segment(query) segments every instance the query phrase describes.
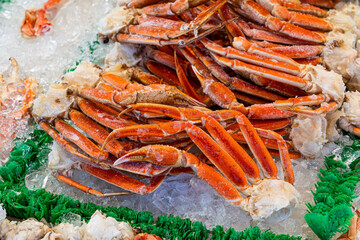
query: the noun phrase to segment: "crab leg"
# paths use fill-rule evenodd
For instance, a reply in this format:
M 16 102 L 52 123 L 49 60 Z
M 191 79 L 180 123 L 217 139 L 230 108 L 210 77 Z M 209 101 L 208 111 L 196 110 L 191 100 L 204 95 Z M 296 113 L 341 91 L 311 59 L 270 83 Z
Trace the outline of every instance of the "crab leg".
M 160 0 L 134 0 L 130 1 L 127 5 L 128 7 L 133 8 L 142 8 L 146 6 L 156 4 L 162 1 Z
M 251 151 L 259 163 L 265 176 L 268 178 L 276 178 L 277 174 L 277 168 L 274 161 L 264 145 L 256 131 L 252 126 L 249 120 L 243 115 L 239 114 L 236 118 L 237 122 L 239 125 L 242 132 Z
M 274 47 L 269 48 L 270 50 L 280 54 L 282 54 L 291 58 L 296 58 L 294 59 L 313 57 L 318 55 L 322 52 L 323 48 L 323 46 L 309 45 L 298 45 L 294 46 L 290 46 Z
M 286 100 L 280 100 L 276 101 L 273 103 L 275 107 L 280 107 L 278 108 L 285 107 L 293 107 L 307 105 L 318 105 L 324 102 L 326 102 L 330 100 L 328 96 L 323 94 L 318 94 L 320 95 L 313 95 L 300 97 L 294 98 L 290 98 Z
M 270 130 L 256 129 L 257 132 L 260 136 L 265 137 L 276 140 L 278 145 L 278 150 L 279 148 L 281 162 L 284 173 L 284 179 L 291 184 L 294 184 L 294 180 L 295 180 L 292 166 L 289 153 L 288 150 L 288 146 L 282 137 L 282 136 L 273 131 Z
M 259 86 L 263 86 L 265 89 L 280 93 L 283 95 L 288 97 L 303 96 L 307 95 L 306 92 L 296 87 L 294 87 L 284 83 L 271 80 L 257 75 L 251 74 L 249 74 L 249 79 Z
M 253 85 L 241 79 L 234 77 L 230 77 L 211 57 L 206 55 L 200 51 L 196 48 L 191 48 L 195 54 L 209 70 L 214 76 L 231 89 L 239 91 L 259 97 L 272 101 L 285 98 L 278 95 L 267 91 L 259 87 Z
M 188 1 L 189 0 L 177 0 L 174 2 L 162 3 L 148 6 L 141 8 L 141 12 L 148 15 L 159 16 L 163 16 L 176 15 L 181 13 L 189 8 Z
M 163 51 L 147 48 L 146 53 L 147 56 L 162 64 L 167 66 L 168 67 L 174 69 L 172 70 L 176 70 L 176 64 L 174 55 L 174 51 L 171 49 L 170 48 L 171 54 L 168 53 Z M 189 70 L 189 63 L 181 59 L 178 59 L 178 61 L 181 67 L 187 71 L 188 68 Z
M 110 169 L 109 165 L 102 161 L 99 161 L 95 159 L 89 157 L 81 153 L 77 150 L 66 140 L 56 131 L 44 120 L 40 120 L 38 123 L 42 129 L 48 133 L 57 143 L 69 152 L 78 157 L 85 160 L 100 166 L 105 169 Z
M 127 154 L 118 160 L 115 164 L 125 162 L 136 160 L 148 161 L 154 164 L 169 166 L 191 166 L 198 176 L 205 181 L 211 186 L 225 199 L 232 205 L 239 205 L 243 198 L 232 184 L 213 168 L 200 161 L 194 155 L 168 146 L 156 145 L 147 146 Z M 212 158 L 219 157 L 218 154 L 225 156 L 228 160 L 229 156 L 220 149 L 220 152 L 212 151 L 208 153 Z M 242 175 L 243 185 L 241 189 L 245 190 L 248 186 L 243 173 Z
M 98 124 L 92 120 L 88 118 L 83 114 L 82 113 L 75 110 L 71 110 L 70 115 L 70 117 L 73 123 L 77 126 L 84 131 L 93 139 L 99 144 L 103 144 L 105 141 L 109 133 L 102 127 Z M 114 139 L 113 139 L 106 145 L 106 149 L 112 154 L 118 157 L 122 155 L 123 151 L 123 147 L 122 147 L 121 143 Z
M 111 114 L 98 107 L 93 103 L 89 101 L 82 98 L 77 98 L 77 102 L 82 112 L 97 122 L 109 128 L 114 129 L 120 128 L 122 127 L 134 125 L 130 122 L 113 114 Z
M 134 34 L 124 34 L 120 33 L 116 34 L 116 38 L 115 36 L 116 41 L 121 42 L 130 43 L 143 44 L 159 46 L 172 45 L 187 45 L 220 29 L 223 27 L 223 24 L 218 24 L 220 25 L 215 26 L 196 35 L 191 37 L 187 37 L 183 36 L 180 38 L 165 40 L 163 39 L 146 36 Z M 178 33 L 184 34 L 186 32 L 190 32 L 190 30 L 185 30 L 187 31 L 182 31 Z
M 298 64 L 291 59 L 283 55 L 275 53 L 270 50 L 259 47 L 255 44 L 253 44 L 246 39 L 244 34 L 248 33 L 247 29 L 251 28 L 243 21 L 238 19 L 234 21 L 229 21 L 232 17 L 230 14 L 228 5 L 225 5 L 221 8 L 220 15 L 223 21 L 227 21 L 226 27 L 230 34 L 233 38 L 232 43 L 233 47 L 239 50 L 265 57 L 270 59 L 274 59 L 283 62 L 297 66 Z M 274 37 L 283 43 L 289 40 L 281 36 L 276 36 Z M 241 29 L 237 22 L 246 24 L 243 25 Z M 250 37 L 254 37 L 253 34 L 250 34 Z M 293 44 L 293 42 L 290 43 Z
M 243 103 L 245 103 L 249 105 L 258 104 L 264 104 L 269 103 L 269 101 L 250 95 L 236 91 L 233 91 L 234 95 L 235 95 L 236 99 Z
M 326 113 L 332 112 L 338 109 L 339 107 L 338 103 L 334 102 L 328 102 L 330 103 L 325 102 L 321 104 L 322 105 L 318 108 L 313 110 L 306 107 L 301 106 L 286 108 L 287 111 L 295 113 L 310 115 L 310 116 L 319 115 Z
M 180 105 L 189 104 L 193 105 L 202 106 L 203 104 L 192 98 L 183 93 L 174 87 L 160 84 L 152 84 L 154 85 L 143 86 L 141 90 L 126 89 L 120 92 L 118 91 L 107 91 L 98 89 L 90 88 L 84 88 L 80 90 L 80 96 L 101 102 L 101 103 L 113 105 L 118 106 L 124 106 L 136 103 L 147 102 L 160 103 Z
M 210 54 L 215 58 L 215 60 L 218 62 L 233 69 L 233 70 L 242 71 L 249 74 L 252 74 L 267 78 L 272 80 L 277 81 L 288 84 L 295 87 L 306 90 L 309 85 L 308 81 L 298 77 L 284 73 L 261 67 L 248 64 L 238 60 L 232 59 L 228 59 L 213 53 Z
M 310 57 L 312 58 L 307 58 L 295 59 L 297 63 L 298 62 L 300 64 L 306 65 L 310 65 L 310 64 L 315 66 L 319 64 L 322 64 L 323 62 L 323 58 L 321 57 Z
M 161 175 L 150 178 L 150 183 L 147 185 L 133 178 L 112 169 L 106 170 L 86 164 L 85 165 L 85 171 L 109 183 L 122 188 L 128 191 L 143 195 L 144 194 L 148 194 L 154 191 L 158 188 L 165 178 L 171 169 L 170 168 L 165 172 Z
M 70 143 L 63 138 L 47 123 L 42 119 L 39 124 L 53 139 L 68 151 L 77 156 L 102 168 L 92 166 L 88 164 L 84 163 L 85 170 L 91 174 L 101 179 L 130 191 L 142 194 L 150 193 L 156 189 L 162 182 L 166 175 L 170 170 L 170 169 L 152 166 L 147 166 L 142 163 L 122 164 L 116 167 L 129 171 L 132 168 L 132 172 L 144 175 L 151 174 L 157 174 L 162 173 L 163 175 L 151 178 L 150 183 L 148 186 L 139 181 L 125 175 L 121 173 L 110 169 L 110 167 L 107 163 L 90 158 L 84 155 L 71 146 Z M 106 193 L 104 194 L 76 182 L 71 179 L 61 175 L 58 175 L 58 179 L 85 192 L 99 196 L 103 196 L 103 197 L 127 194 L 129 193 Z
M 196 93 L 194 89 L 191 85 L 187 78 L 183 69 L 181 66 L 177 56 L 176 51 L 174 53 L 174 57 L 176 69 L 177 75 L 179 79 L 180 83 L 184 90 L 184 92 L 193 98 L 201 102 L 201 97 Z
M 63 175 L 57 175 L 57 179 L 62 182 L 68 184 L 68 185 L 76 188 L 86 193 L 97 196 L 98 197 L 107 197 L 114 196 L 127 195 L 131 193 L 127 192 L 121 192 L 107 193 L 103 193 L 87 186 L 81 184 L 75 181 L 70 178 Z
M 180 86 L 181 84 L 179 79 L 175 71 L 167 67 L 160 63 L 156 62 L 152 60 L 147 60 L 145 63 L 146 66 L 149 71 L 153 74 L 159 77 L 164 80 L 163 84 L 166 84 L 174 86 Z
M 143 183 L 120 172 L 110 169 L 105 170 L 88 164 L 84 164 L 84 170 L 90 174 L 96 177 L 109 183 L 124 189 L 128 191 L 143 195 L 143 194 L 147 194 L 152 192 L 158 188 L 165 178 L 170 169 L 162 175 L 150 178 L 150 183 L 147 185 Z M 108 193 L 102 193 L 89 187 L 83 185 L 69 178 L 62 175 L 58 175 L 58 179 L 63 182 L 80 190 L 93 195 L 101 197 L 105 197 L 123 195 L 132 194 L 128 192 Z
M 300 71 L 299 65 L 295 63 L 291 64 L 286 63 L 277 61 L 270 58 L 261 57 L 253 54 L 230 47 L 223 47 L 211 41 L 206 38 L 200 40 L 204 45 L 207 49 L 224 57 L 236 59 L 249 63 L 276 70 L 288 73 L 294 75 L 299 75 Z
M 111 167 L 116 169 L 117 170 L 125 171 L 143 176 L 147 176 L 151 177 L 161 175 L 163 175 L 170 167 L 159 166 L 151 164 L 152 163 L 142 162 L 127 162 L 129 163 L 124 163 L 118 164 L 115 166 L 112 165 Z
M 208 88 L 205 88 L 206 92 L 205 93 L 212 97 L 212 100 L 220 106 L 224 107 L 228 109 L 240 111 L 248 117 L 254 119 L 271 119 L 286 118 L 291 116 L 292 114 L 288 112 L 282 111 L 277 111 L 272 104 L 253 105 L 246 109 L 242 104 L 238 103 L 235 96 L 232 91 L 231 91 L 222 84 L 220 83 L 214 82 L 210 79 L 206 79 L 205 77 L 201 75 L 199 71 L 193 66 L 194 71 L 196 74 L 199 80 L 205 82 L 203 83 Z M 222 94 L 219 94 L 221 90 Z M 225 99 L 221 99 L 221 95 L 223 98 Z
M 298 65 L 294 60 L 284 55 L 271 51 L 271 50 L 259 47 L 255 44 L 252 43 L 241 37 L 235 37 L 232 43 L 233 47 L 239 50 L 244 51 L 272 59 L 273 59 L 291 64 L 296 65 Z
M 313 5 L 324 8 L 326 8 L 330 9 L 335 7 L 335 5 L 334 1 L 330 0 L 301 0 L 301 2 L 307 3 Z
M 279 147 L 277 141 L 273 139 L 269 139 L 264 137 L 260 137 L 267 149 L 270 149 L 279 150 Z M 241 132 L 237 132 L 233 134 L 232 133 L 228 131 L 234 139 L 235 140 L 240 143 L 246 144 L 247 143 L 245 138 L 244 137 Z M 290 146 L 290 144 L 286 144 L 286 147 L 289 148 Z
M 317 115 L 334 111 L 338 108 L 338 103 L 337 103 L 333 101 L 328 103 L 331 99 L 328 95 L 320 94 L 318 95 L 314 95 L 301 97 L 293 98 L 286 100 L 276 101 L 273 103 L 275 107 L 296 113 L 301 113 L 311 115 Z M 301 107 L 303 106 L 314 105 L 318 105 L 320 104 L 322 105 L 318 108 L 314 110 L 306 108 Z
M 108 159 L 109 155 L 106 151 L 102 151 L 99 147 L 78 131 L 71 126 L 71 125 L 60 119 L 56 119 L 55 122 L 55 129 L 59 131 L 64 137 L 68 139 L 72 142 L 76 144 L 81 149 L 92 157 L 101 161 L 104 161 Z
M 289 22 L 289 23 L 301 26 L 324 31 L 331 31 L 333 28 L 332 24 L 324 20 L 314 16 L 302 13 L 293 12 L 289 12 L 286 7 L 282 6 L 281 1 L 275 0 L 256 0 L 257 4 L 258 3 L 265 8 L 275 16 L 282 20 Z
M 295 44 L 306 44 L 310 42 L 302 40 L 281 35 L 273 31 L 266 27 L 257 25 L 246 21 L 240 18 L 238 18 L 226 24 L 226 27 L 229 32 L 231 36 L 230 39 L 234 37 L 240 37 L 245 38 L 245 36 L 253 39 L 270 41 L 279 43 L 292 45 Z M 221 17 L 224 21 L 232 19 L 237 15 L 231 12 L 228 6 L 224 5 L 221 9 L 220 14 Z
M 291 123 L 291 118 L 285 118 L 285 119 L 267 120 L 250 120 L 251 124 L 256 128 L 258 128 L 270 130 L 277 130 L 282 129 L 290 125 Z
M 263 6 L 251 0 L 244 0 L 238 2 L 241 9 L 242 9 L 242 13 L 259 23 L 264 25 L 274 31 L 276 31 L 291 37 L 317 43 L 325 43 L 326 39 L 325 35 L 299 27 L 287 22 L 281 20 L 277 18 L 272 16 Z
M 280 4 L 288 9 L 288 10 L 293 11 L 302 12 L 300 13 L 305 13 L 320 17 L 326 17 L 327 15 L 327 11 L 317 7 L 313 6 L 309 4 L 303 4 L 294 2 L 287 0 L 278 0 L 279 3 L 282 3 Z

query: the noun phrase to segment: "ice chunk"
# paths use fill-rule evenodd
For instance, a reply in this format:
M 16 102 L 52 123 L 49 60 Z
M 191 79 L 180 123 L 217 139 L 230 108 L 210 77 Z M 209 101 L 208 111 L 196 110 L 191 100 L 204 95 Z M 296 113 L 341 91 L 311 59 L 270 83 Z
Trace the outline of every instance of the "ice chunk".
M 45 169 L 36 171 L 30 173 L 25 176 L 25 184 L 28 189 L 33 190 L 41 189 L 45 187 L 47 180 L 49 172 Z
M 316 157 L 320 152 L 323 146 L 327 141 L 326 136 L 326 132 L 327 122 L 324 116 L 317 116 L 311 117 L 301 116 L 297 116 L 294 120 L 290 134 L 290 138 L 293 140 L 294 148 L 301 152 L 302 155 L 309 157 Z
M 83 223 L 82 219 L 81 221 L 81 216 L 77 214 L 71 213 L 73 212 L 69 212 L 65 214 L 62 217 L 62 222 L 64 223 L 68 223 L 78 227 L 82 225 Z

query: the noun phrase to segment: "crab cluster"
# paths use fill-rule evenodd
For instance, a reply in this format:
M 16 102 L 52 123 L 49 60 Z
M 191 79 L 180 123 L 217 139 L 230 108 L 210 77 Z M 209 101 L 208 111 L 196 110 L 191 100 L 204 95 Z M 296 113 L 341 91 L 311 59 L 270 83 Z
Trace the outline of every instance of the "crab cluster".
M 266 0 L 227 1 L 221 0 L 211 2 L 180 0 L 158 3 L 151 1 L 134 0 L 120 3 L 102 22 L 103 29 L 99 35 L 104 43 L 115 41 L 115 46 L 105 61 L 106 70 L 85 62 L 81 63 L 75 71 L 67 73 L 59 84 L 53 84 L 47 92 L 37 98 L 32 113 L 39 125 L 53 137 L 60 146 L 75 156 L 78 161 L 67 161 L 60 166 L 61 156 L 54 154 L 50 165 L 58 179 L 85 192 L 99 196 L 109 196 L 127 194 L 131 192 L 145 194 L 154 191 L 162 182 L 167 175 L 182 172 L 195 172 L 231 204 L 248 211 L 255 220 L 268 217 L 274 212 L 291 205 L 297 201 L 298 194 L 292 185 L 295 181 L 290 160 L 301 156 L 312 157 L 318 155 L 325 142 L 336 139 L 339 135 L 337 124 L 347 131 L 357 134 L 358 114 L 354 105 L 359 104 L 358 93 L 345 92 L 345 79 L 350 79 L 349 84 L 356 89 L 358 65 L 356 46 L 351 41 L 357 40 L 358 31 L 349 25 L 357 23 L 356 7 L 346 6 L 342 10 L 352 19 L 340 28 L 338 12 L 324 10 L 333 6 L 334 1 L 323 1 L 320 7 L 296 1 Z M 78 167 L 127 191 L 112 193 L 103 193 L 71 180 L 71 169 Z M 277 179 L 278 171 L 272 156 L 280 157 L 285 179 Z M 149 185 L 142 182 L 124 172 L 150 177 Z M 340 61 L 334 61 L 344 50 L 347 56 Z

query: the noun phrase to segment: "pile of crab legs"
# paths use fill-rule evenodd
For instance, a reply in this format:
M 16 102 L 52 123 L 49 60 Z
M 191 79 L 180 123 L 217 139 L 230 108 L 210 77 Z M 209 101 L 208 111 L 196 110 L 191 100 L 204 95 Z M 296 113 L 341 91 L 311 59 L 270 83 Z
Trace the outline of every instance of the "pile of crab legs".
M 286 1 L 221 1 L 210 2 L 178 0 L 174 2 L 158 3 L 154 1 L 133 1 L 121 10 L 133 15 L 129 24 L 102 35 L 104 41 L 111 39 L 118 42 L 145 45 L 146 56 L 154 60 L 146 59 L 140 67 L 132 68 L 134 75 L 131 79 L 142 83 L 134 83 L 124 79 L 115 71 L 104 71 L 101 76 L 102 80 L 95 88 L 81 88 L 77 93 L 77 109 L 71 109 L 68 115 L 72 123 L 84 131 L 91 140 L 62 119 L 55 118 L 53 127 L 47 120 L 36 116 L 40 126 L 67 150 L 83 160 L 82 168 L 90 173 L 127 190 L 141 194 L 150 193 L 159 186 L 167 174 L 174 174 L 191 169 L 210 185 L 231 204 L 249 211 L 254 218 L 263 218 L 252 202 L 258 186 L 280 182 L 290 193 L 288 198 L 296 198 L 296 192 L 292 187 L 294 179 L 290 158 L 298 158 L 299 154 L 288 151 L 289 144 L 282 138 L 289 132 L 285 129 L 291 122 L 290 117 L 296 114 L 316 115 L 334 111 L 340 107 L 341 100 L 324 91 L 319 85 L 304 78 L 306 74 L 299 64 L 318 64 L 322 61 L 320 56 L 326 37 L 320 31 L 331 31 L 332 25 L 321 18 L 326 16 L 326 10 L 308 4 Z M 89 193 L 100 196 L 120 195 L 125 193 L 103 193 L 85 186 L 59 173 L 58 179 Z M 286 181 L 290 184 L 277 179 L 277 168 L 271 155 L 280 157 Z M 150 184 L 145 184 L 118 171 L 122 170 L 150 177 Z M 254 160 L 237 142 L 244 143 L 251 150 L 266 180 L 262 180 L 260 171 Z M 332 8 L 333 1 L 315 1 L 322 7 Z M 194 143 L 202 153 L 197 156 L 188 152 Z M 214 111 L 204 107 L 214 104 L 224 109 Z M 309 107 L 321 105 L 316 110 Z M 150 145 L 154 143 L 162 143 L 167 145 Z M 113 130 L 109 135 L 108 128 Z M 155 45 L 156 49 L 148 46 Z

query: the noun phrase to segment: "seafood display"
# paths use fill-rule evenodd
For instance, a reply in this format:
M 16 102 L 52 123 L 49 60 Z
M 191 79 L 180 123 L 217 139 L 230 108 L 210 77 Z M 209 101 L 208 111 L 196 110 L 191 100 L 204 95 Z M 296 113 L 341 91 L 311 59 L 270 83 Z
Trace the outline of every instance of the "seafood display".
M 227 1 L 178 0 L 174 1 L 122 0 L 100 23 L 99 38 L 102 44 L 114 46 L 105 59 L 101 67 L 84 60 L 35 98 L 37 83 L 32 77 L 22 82 L 19 77 L 16 60 L 11 59 L 14 69 L 1 94 L 1 113 L 6 110 L 7 103 L 16 94 L 22 97 L 20 109 L 12 110 L 11 122 L 30 117 L 29 108 L 36 123 L 53 138 L 55 143 L 49 156 L 48 168 L 58 180 L 89 194 L 101 197 L 152 193 L 163 183 L 166 177 L 183 173 L 193 173 L 208 184 L 228 203 L 249 213 L 253 220 L 265 220 L 284 210 L 290 212 L 301 196 L 294 186 L 297 177 L 293 169 L 293 160 L 310 161 L 321 154 L 324 144 L 340 139 L 341 130 L 360 136 L 360 89 L 359 84 L 360 60 L 360 7 L 354 4 L 328 0 L 320 1 L 256 0 Z M 27 11 L 20 30 L 24 38 L 49 34 L 56 13 L 67 1 L 49 1 L 42 8 Z M 84 171 L 121 189 L 113 192 L 106 192 L 74 179 L 74 169 Z M 158 237 L 142 234 L 134 239 L 149 239 Z M 13 139 L 17 134 L 9 133 L 5 137 Z M 275 164 L 278 158 L 282 169 Z

